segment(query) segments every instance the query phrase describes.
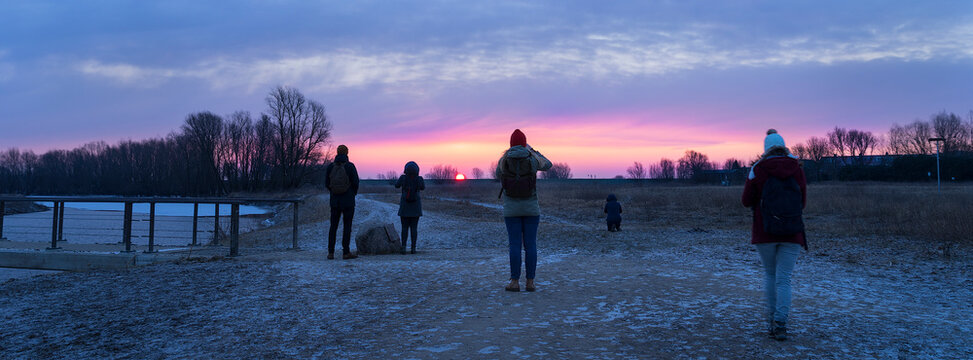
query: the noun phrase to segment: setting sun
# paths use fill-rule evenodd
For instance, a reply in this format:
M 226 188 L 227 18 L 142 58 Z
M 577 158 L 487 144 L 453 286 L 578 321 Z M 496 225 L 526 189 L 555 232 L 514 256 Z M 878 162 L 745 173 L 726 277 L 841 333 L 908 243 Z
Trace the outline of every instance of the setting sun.
M 458 181 L 462 181 L 466 179 L 465 175 L 460 173 L 455 176 L 455 179 Z

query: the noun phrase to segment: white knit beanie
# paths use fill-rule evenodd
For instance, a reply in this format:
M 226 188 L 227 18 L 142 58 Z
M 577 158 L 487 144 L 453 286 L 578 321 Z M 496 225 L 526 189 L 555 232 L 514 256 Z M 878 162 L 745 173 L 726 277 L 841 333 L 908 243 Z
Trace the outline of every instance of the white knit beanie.
M 783 138 L 779 135 L 775 129 L 770 129 L 767 131 L 767 135 L 764 141 L 764 153 L 766 154 L 771 148 L 775 147 L 779 147 L 786 148 L 785 142 Z

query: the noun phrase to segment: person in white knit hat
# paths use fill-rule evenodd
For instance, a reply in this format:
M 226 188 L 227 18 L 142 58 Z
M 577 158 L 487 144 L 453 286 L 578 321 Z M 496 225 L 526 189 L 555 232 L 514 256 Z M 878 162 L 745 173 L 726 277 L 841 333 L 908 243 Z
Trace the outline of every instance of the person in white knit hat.
M 806 240 L 802 215 L 802 211 L 806 203 L 806 178 L 798 159 L 789 152 L 782 136 L 773 129 L 769 129 L 764 141 L 764 152 L 758 162 L 753 165 L 744 189 L 742 200 L 743 205 L 753 209 L 752 242 L 757 247 L 765 273 L 765 294 L 770 337 L 779 340 L 787 340 L 786 324 L 791 304 L 790 278 L 802 246 L 806 249 Z
M 798 159 L 796 156 L 792 155 L 787 147 L 783 138 L 775 129 L 769 129 L 764 140 L 764 151 L 759 161 L 752 166 L 748 178 L 753 180 L 754 176 L 754 172 L 753 170 L 760 161 L 769 156 L 772 151 L 778 156 L 787 156 L 794 159 Z

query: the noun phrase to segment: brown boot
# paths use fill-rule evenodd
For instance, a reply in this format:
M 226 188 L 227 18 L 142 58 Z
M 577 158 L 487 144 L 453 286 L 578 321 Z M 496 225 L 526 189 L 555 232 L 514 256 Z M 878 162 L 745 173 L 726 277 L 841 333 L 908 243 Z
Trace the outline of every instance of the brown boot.
M 327 255 L 327 259 L 331 260 L 335 259 L 334 253 L 330 253 Z
M 532 292 L 536 290 L 534 279 L 526 279 L 525 290 L 529 292 Z
M 346 253 L 344 254 L 343 254 L 342 258 L 346 260 L 349 259 L 354 259 L 358 257 L 357 254 L 353 253 Z
M 519 292 L 520 290 L 519 281 L 514 279 L 511 279 L 509 284 L 503 288 L 507 291 L 515 292 Z

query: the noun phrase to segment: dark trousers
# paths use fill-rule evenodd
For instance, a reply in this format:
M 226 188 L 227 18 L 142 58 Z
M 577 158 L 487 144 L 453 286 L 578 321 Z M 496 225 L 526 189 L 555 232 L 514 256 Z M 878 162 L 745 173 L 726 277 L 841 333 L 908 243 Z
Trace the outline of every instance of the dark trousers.
M 619 220 L 617 221 L 608 221 L 607 223 L 608 231 L 616 231 L 620 230 L 620 225 L 621 221 Z
M 343 229 L 342 240 L 343 254 L 347 254 L 350 253 L 350 242 L 352 230 L 352 225 L 354 214 L 354 207 L 346 208 L 331 207 L 331 211 L 329 235 L 328 251 L 333 254 L 335 251 L 337 229 L 339 220 L 343 217 Z
M 411 248 L 413 251 L 416 249 L 417 233 L 417 228 L 419 217 L 400 217 L 402 230 L 401 237 L 401 246 L 404 252 L 407 241 L 407 235 L 411 233 L 412 242 L 411 243 Z

